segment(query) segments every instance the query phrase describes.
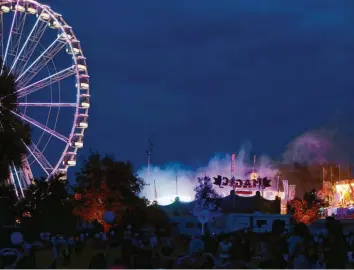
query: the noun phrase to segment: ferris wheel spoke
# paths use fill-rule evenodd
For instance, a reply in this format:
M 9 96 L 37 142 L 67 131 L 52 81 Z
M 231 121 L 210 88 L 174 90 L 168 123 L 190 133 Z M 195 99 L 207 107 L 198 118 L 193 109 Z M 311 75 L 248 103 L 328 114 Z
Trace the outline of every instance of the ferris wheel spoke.
M 16 91 L 18 93 L 17 97 L 20 98 L 28 95 L 52 84 L 60 81 L 70 76 L 75 74 L 75 66 L 71 66 L 71 67 L 65 69 L 45 78 L 32 84 L 22 88 Z
M 32 143 L 29 147 L 28 145 L 24 144 L 29 152 L 47 175 L 49 176 L 50 173 L 49 172 L 53 171 L 53 167 L 43 154 L 33 142 Z
M 33 174 L 29 164 L 26 156 L 24 154 L 22 157 L 22 167 L 23 175 L 22 175 L 24 186 L 27 187 L 29 186 L 34 178 L 33 179 Z
M 16 82 L 19 88 L 23 87 L 32 80 L 45 65 L 54 58 L 57 53 L 67 44 L 58 37 L 35 61 L 25 70 L 20 74 L 16 80 Z
M 17 14 L 18 12 L 16 8 L 12 21 L 12 22 L 8 39 L 5 52 L 5 55 L 3 55 L 3 61 L 1 71 L 2 74 L 5 65 L 6 63 L 7 58 L 10 45 L 12 41 L 12 36 L 15 25 Z M 17 6 L 19 2 L 19 0 L 17 0 L 16 5 Z
M 10 46 L 8 51 L 8 55 L 12 57 L 13 61 L 11 62 L 13 63 L 17 57 L 20 47 L 23 33 L 24 25 L 25 27 L 26 18 L 27 14 L 23 12 L 18 12 L 16 17 L 14 26 L 12 30 L 12 38 L 10 42 Z M 10 62 L 8 66 L 9 68 L 10 66 Z
M 2 58 L 4 54 L 4 43 L 3 45 L 4 39 L 4 26 L 3 17 L 3 13 L 0 13 L 0 45 L 1 47 L 0 51 Z
M 13 70 L 16 72 L 20 73 L 24 70 L 27 65 L 28 62 L 42 37 L 44 33 L 47 28 L 48 24 L 40 20 L 40 16 L 39 15 L 36 21 L 29 34 L 20 51 L 17 55 L 10 69 L 10 74 Z M 21 63 L 22 61 L 22 65 L 17 65 L 19 60 Z
M 38 102 L 34 103 L 21 102 L 16 104 L 21 107 L 75 107 L 78 105 L 75 103 L 42 103 Z
M 69 141 L 69 139 L 63 135 L 52 129 L 44 125 L 28 116 L 23 114 L 19 112 L 19 113 L 12 111 L 11 111 L 13 114 L 19 117 L 23 120 L 24 120 L 30 124 L 52 135 L 58 139 L 64 142 L 64 143 L 68 143 Z

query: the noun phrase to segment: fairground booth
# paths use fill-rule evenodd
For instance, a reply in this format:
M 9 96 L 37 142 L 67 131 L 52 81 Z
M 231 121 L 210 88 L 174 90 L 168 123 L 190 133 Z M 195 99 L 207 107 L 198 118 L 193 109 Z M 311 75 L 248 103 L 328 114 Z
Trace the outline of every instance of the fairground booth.
M 325 182 L 323 190 L 321 196 L 325 198 L 328 202 L 329 206 L 324 210 L 324 216 L 336 216 L 337 219 L 354 219 L 354 178 L 349 180 L 342 180 L 333 182 L 333 183 L 329 182 Z
M 290 215 L 281 215 L 281 198 L 278 197 L 271 186 L 271 181 L 266 178 L 261 178 L 257 175 L 253 175 L 253 179 L 243 180 L 219 176 L 213 177 L 215 185 L 229 191 L 229 195 L 216 199 L 207 199 L 200 208 L 200 201 L 185 202 L 181 202 L 178 197 L 173 203 L 160 207 L 169 217 L 176 231 L 182 234 L 195 235 L 203 233 L 206 229 L 213 233 L 224 233 L 236 231 L 242 229 L 249 229 L 256 232 L 263 232 L 270 231 L 273 221 L 277 219 L 283 219 L 288 226 L 290 219 Z M 206 224 L 206 228 L 201 228 Z

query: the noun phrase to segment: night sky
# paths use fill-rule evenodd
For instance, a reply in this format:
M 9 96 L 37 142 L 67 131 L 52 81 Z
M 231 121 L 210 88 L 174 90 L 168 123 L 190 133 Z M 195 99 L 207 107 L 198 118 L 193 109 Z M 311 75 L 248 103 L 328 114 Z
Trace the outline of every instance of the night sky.
M 147 141 L 149 136 L 155 145 L 153 164 L 160 164 L 175 161 L 194 167 L 204 164 L 216 153 L 229 153 L 238 150 L 244 141 L 252 141 L 254 153 L 265 153 L 275 158 L 281 155 L 287 145 L 292 139 L 309 130 L 335 125 L 349 126 L 353 124 L 354 75 L 354 0 L 329 1 L 289 0 L 285 1 L 249 0 L 212 1 L 206 0 L 153 1 L 117 0 L 100 1 L 86 0 L 46 0 L 52 9 L 62 14 L 72 27 L 80 41 L 86 57 L 91 78 L 92 108 L 90 112 L 89 125 L 85 138 L 85 147 L 80 156 L 84 159 L 90 149 L 113 154 L 119 159 L 132 161 L 136 168 L 145 165 Z

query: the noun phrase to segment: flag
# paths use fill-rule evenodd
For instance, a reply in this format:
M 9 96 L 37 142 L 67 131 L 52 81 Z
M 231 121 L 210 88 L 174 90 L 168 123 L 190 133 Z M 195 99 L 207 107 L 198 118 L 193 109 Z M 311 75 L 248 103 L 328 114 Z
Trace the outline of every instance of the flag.
M 148 139 L 148 150 L 147 148 L 146 152 L 149 157 L 152 153 L 153 151 L 153 144 L 150 139 L 149 141 Z
M 232 154 L 231 163 L 231 173 L 234 173 L 235 169 L 235 163 L 236 155 L 234 154 Z
M 327 171 L 325 167 L 323 167 L 323 173 L 322 171 L 323 175 L 323 179 L 325 182 L 327 175 Z
M 296 190 L 296 185 L 289 185 L 289 200 L 293 200 L 295 198 Z
M 327 173 L 326 169 L 323 167 L 322 166 L 323 171 L 322 169 L 322 189 L 325 189 L 325 185 Z
M 289 189 L 288 180 L 282 180 L 284 193 L 285 195 L 285 199 L 288 199 L 288 197 L 289 193 L 288 195 Z
M 156 182 L 154 179 L 154 195 L 156 201 L 157 199 L 157 193 Z

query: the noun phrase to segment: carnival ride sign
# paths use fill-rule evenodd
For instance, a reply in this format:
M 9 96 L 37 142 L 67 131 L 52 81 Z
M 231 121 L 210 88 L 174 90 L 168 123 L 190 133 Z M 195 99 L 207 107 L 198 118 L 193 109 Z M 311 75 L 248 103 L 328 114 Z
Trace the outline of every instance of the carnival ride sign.
M 218 177 L 212 177 L 214 178 L 214 182 L 213 184 L 218 186 L 222 188 L 222 187 L 226 187 L 226 186 L 239 189 L 263 189 L 271 186 L 270 183 L 272 181 L 266 178 L 267 177 L 263 178 L 259 177 L 256 179 L 243 180 L 239 179 L 224 177 L 220 175 L 216 176 Z

